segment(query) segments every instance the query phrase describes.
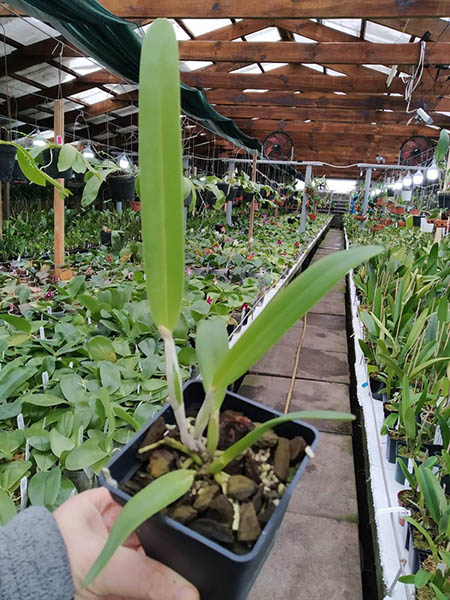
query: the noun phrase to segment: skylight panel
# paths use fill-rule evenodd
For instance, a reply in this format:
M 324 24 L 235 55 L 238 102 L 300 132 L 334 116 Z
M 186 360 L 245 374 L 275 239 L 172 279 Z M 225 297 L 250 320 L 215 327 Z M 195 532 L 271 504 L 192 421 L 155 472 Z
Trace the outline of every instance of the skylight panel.
M 322 21 L 323 25 L 331 28 L 353 36 L 359 37 L 361 29 L 362 19 L 325 19 Z
M 323 68 L 321 65 L 312 63 L 302 63 L 302 65 L 318 72 L 323 73 Z
M 57 68 L 41 62 L 40 64 L 32 66 L 17 72 L 20 75 L 32 80 L 38 84 L 48 88 L 59 84 L 59 82 L 64 83 L 75 79 L 75 76 L 69 74 L 63 71 L 61 71 Z
M 4 57 L 5 56 L 10 54 L 16 50 L 16 48 L 2 41 L 1 40 L 0 47 L 0 56 Z
M 341 76 L 346 77 L 346 74 L 338 71 L 336 71 L 327 67 L 326 70 L 326 74 L 332 76 L 337 76 L 337 77 Z
M 92 59 L 84 57 L 62 57 L 62 64 L 74 71 L 80 76 L 86 75 L 103 69 L 103 67 L 97 63 Z
M 230 25 L 230 21 L 227 19 L 183 19 L 184 23 L 188 28 L 196 37 L 210 32 L 223 27 Z
M 256 74 L 261 73 L 261 71 L 257 64 L 253 64 L 231 71 L 231 73 L 252 74 Z
M 269 71 L 287 66 L 288 66 L 288 63 L 261 63 L 261 64 L 265 71 Z
M 115 119 L 112 116 L 107 114 L 102 114 L 104 115 L 98 115 L 90 118 L 86 118 L 89 124 L 97 125 L 112 121 Z
M 32 17 L 19 18 L 15 17 L 9 18 L 2 18 L 1 21 L 5 30 L 6 37 L 8 37 L 27 46 L 32 44 L 49 38 L 50 37 L 59 37 L 60 33 L 56 30 L 42 22 Z
M 315 40 L 303 36 L 295 33 L 293 35 L 296 42 L 303 43 L 315 43 Z
M 377 43 L 408 43 L 410 39 L 410 34 L 404 33 L 382 25 L 369 21 L 367 21 L 365 33 L 365 40 Z
M 383 65 L 366 64 L 362 65 L 362 66 L 382 73 L 388 75 L 390 74 L 391 70 L 390 68 Z
M 209 66 L 213 64 L 213 62 L 209 61 L 181 61 L 179 67 L 180 65 L 180 71 L 186 72 L 190 71 L 194 71 L 204 67 Z
M 333 93 L 337 95 L 347 95 L 346 93 L 338 91 L 334 91 Z
M 246 93 L 265 93 L 269 91 L 268 89 L 244 89 L 243 91 Z
M 120 116 L 125 116 L 137 113 L 139 110 L 137 106 L 131 105 L 120 109 L 116 109 L 115 108 L 114 113 Z
M 16 98 L 36 92 L 41 90 L 37 87 L 31 86 L 26 83 L 16 80 L 10 77 L 2 77 L 0 80 L 0 92 L 5 95 L 9 95 Z
M 281 38 L 278 29 L 274 27 L 269 27 L 257 32 L 255 32 L 245 36 L 247 41 L 260 42 L 266 42 L 281 41 Z
M 139 87 L 133 84 L 123 83 L 119 83 L 117 84 L 107 84 L 103 87 L 105 87 L 111 91 L 118 94 L 122 94 L 137 90 L 138 88 Z
M 94 104 L 109 99 L 113 97 L 112 95 L 98 88 L 94 87 L 94 88 L 77 93 L 70 96 L 73 98 L 78 99 L 88 104 Z

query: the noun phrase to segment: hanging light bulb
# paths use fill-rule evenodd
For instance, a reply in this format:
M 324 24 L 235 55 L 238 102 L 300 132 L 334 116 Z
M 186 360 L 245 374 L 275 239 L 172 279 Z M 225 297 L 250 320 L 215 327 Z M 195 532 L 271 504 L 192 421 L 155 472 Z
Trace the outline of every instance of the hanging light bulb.
M 129 169 L 130 165 L 129 159 L 128 158 L 124 152 L 119 158 L 119 167 L 124 170 L 125 170 Z
M 423 174 L 422 172 L 418 170 L 414 175 L 413 177 L 413 181 L 414 185 L 420 185 L 422 184 L 424 179 Z
M 90 144 L 87 144 L 84 149 L 83 152 L 83 156 L 87 159 L 91 159 L 95 158 L 95 155 L 92 149 Z
M 404 188 L 408 188 L 411 187 L 413 181 L 410 174 L 408 172 L 403 179 L 403 186 Z
M 42 135 L 39 129 L 38 128 L 36 134 L 33 138 L 33 145 L 36 146 L 44 146 L 48 143 Z
M 427 180 L 431 181 L 435 181 L 437 180 L 439 176 L 439 172 L 435 161 L 433 159 L 433 161 L 432 165 L 428 168 L 426 174 Z
M 394 185 L 394 189 L 397 191 L 401 191 L 403 188 L 403 184 L 402 180 L 399 179 Z

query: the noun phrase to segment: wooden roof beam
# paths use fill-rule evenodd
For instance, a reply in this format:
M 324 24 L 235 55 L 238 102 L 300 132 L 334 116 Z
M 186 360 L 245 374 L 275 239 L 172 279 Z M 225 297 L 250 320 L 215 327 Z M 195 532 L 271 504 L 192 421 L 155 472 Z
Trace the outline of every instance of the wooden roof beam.
M 267 62 L 349 64 L 388 64 L 411 65 L 417 64 L 420 53 L 420 44 L 382 44 L 367 42 L 330 42 L 308 43 L 286 42 L 245 42 L 183 41 L 179 42 L 180 60 L 206 60 L 226 62 L 234 61 Z M 450 42 L 435 42 L 426 44 L 425 64 L 437 65 L 442 64 L 448 64 L 450 53 Z

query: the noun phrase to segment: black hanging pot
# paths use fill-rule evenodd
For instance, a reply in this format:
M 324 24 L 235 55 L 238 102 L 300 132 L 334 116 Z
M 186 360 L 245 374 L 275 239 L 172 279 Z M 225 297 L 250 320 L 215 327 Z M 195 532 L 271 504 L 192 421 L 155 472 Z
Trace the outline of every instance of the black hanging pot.
M 255 195 L 253 192 L 249 192 L 245 191 L 243 193 L 243 202 L 245 203 L 251 203 Z
M 291 494 L 306 469 L 309 459 L 305 456 L 254 546 L 248 553 L 239 555 L 161 513 L 145 521 L 137 530 L 137 534 L 146 554 L 168 566 L 192 582 L 199 589 L 201 600 L 245 600 L 272 547 L 288 505 Z M 167 423 L 174 423 L 172 409 L 167 406 L 139 432 L 136 437 L 117 453 L 108 465 L 112 477 L 120 485 L 131 479 L 143 464 L 136 455 L 152 423 L 163 414 Z M 228 392 L 223 405 L 224 410 L 239 411 L 255 422 L 262 422 L 280 415 L 280 413 L 233 393 Z M 314 449 L 318 442 L 319 432 L 309 424 L 298 422 L 289 422 L 275 428 L 278 434 L 291 439 L 299 435 Z M 188 414 L 199 408 L 204 399 L 204 392 L 201 382 L 189 382 L 184 389 L 184 400 Z M 123 491 L 112 486 L 100 475 L 100 483 L 107 488 L 118 502 L 123 505 L 131 498 Z
M 10 145 L 6 144 L 0 144 L 0 180 L 6 182 L 12 180 L 16 154 L 17 150 L 15 146 Z
M 444 209 L 450 208 L 450 192 L 439 192 L 438 195 L 438 202 L 439 208 Z
M 101 230 L 100 233 L 100 240 L 102 245 L 106 246 L 110 246 L 111 244 L 111 231 L 107 231 Z
M 119 176 L 110 176 L 108 179 L 109 190 L 111 195 L 111 199 L 115 202 L 133 201 L 135 197 L 135 177 L 130 175 L 121 175 Z
M 60 148 L 51 148 L 53 149 L 48 149 L 42 152 L 41 156 L 42 166 L 42 170 L 48 175 L 54 179 L 64 179 L 66 180 L 71 178 L 73 174 L 72 167 L 64 171 L 59 171 L 58 167 L 58 163 Z
M 23 173 L 17 160 L 15 160 L 13 169 L 12 180 L 19 183 L 28 182 L 28 180 Z
M 228 202 L 233 202 L 235 199 L 237 194 L 238 188 L 233 188 L 230 184 L 226 183 L 218 183 L 217 186 L 221 191 L 225 194 L 227 203 Z

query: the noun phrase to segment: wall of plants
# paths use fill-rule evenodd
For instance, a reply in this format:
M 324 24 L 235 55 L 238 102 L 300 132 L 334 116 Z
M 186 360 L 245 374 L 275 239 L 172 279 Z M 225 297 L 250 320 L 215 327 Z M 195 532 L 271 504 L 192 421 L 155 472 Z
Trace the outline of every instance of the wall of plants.
M 450 319 L 449 307 L 450 293 L 450 243 L 447 236 L 440 244 L 434 243 L 434 236 L 411 226 L 407 227 L 359 228 L 360 222 L 353 215 L 346 215 L 345 222 L 351 245 L 375 243 L 385 246 L 386 252 L 358 269 L 354 278 L 360 299 L 359 314 L 365 328 L 365 339 L 359 341 L 367 362 L 372 395 L 383 402 L 385 421 L 379 434 L 387 438 L 386 460 L 396 465 L 395 480 L 405 488 L 399 494 L 399 504 L 411 511 L 411 516 L 404 519 L 410 558 L 411 575 L 403 576 L 400 581 L 415 584 L 418 599 L 444 599 L 449 597 L 450 589 Z
M 7 223 L 2 247 L 4 263 L 0 272 L 0 422 L 0 521 L 6 521 L 21 503 L 43 504 L 53 509 L 72 494 L 91 485 L 95 476 L 117 448 L 121 447 L 159 409 L 167 394 L 163 343 L 154 324 L 146 296 L 141 244 L 139 240 L 140 213 L 126 209 L 123 213 L 88 210 L 82 215 L 68 214 L 67 238 L 69 246 L 85 249 L 68 255 L 67 261 L 75 276 L 68 282 L 55 282 L 50 261 L 45 256 L 51 246 L 52 212 L 32 211 Z M 182 314 L 174 334 L 183 381 L 190 378 L 196 369 L 195 334 L 199 320 L 211 315 L 223 317 L 231 331 L 260 296 L 289 268 L 329 219 L 324 214 L 309 222 L 305 234 L 298 234 L 299 217 L 296 213 L 275 215 L 273 207 L 257 213 L 255 227 L 258 233 L 249 252 L 248 247 L 248 208 L 242 207 L 242 215 L 237 209 L 233 227 L 226 227 L 221 211 L 205 210 L 187 218 L 185 291 Z M 111 233 L 107 246 L 98 245 L 100 230 Z M 28 482 L 27 494 L 23 486 L 24 477 Z

